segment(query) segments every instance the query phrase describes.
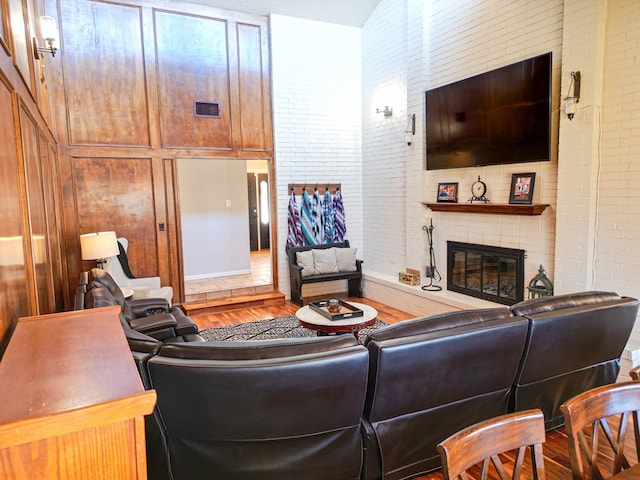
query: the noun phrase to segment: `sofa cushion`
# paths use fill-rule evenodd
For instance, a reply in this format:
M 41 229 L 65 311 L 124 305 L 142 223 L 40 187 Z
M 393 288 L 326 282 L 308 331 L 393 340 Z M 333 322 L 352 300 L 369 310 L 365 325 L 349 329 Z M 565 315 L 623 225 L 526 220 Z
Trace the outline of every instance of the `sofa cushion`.
M 507 318 L 513 315 L 507 307 L 498 307 L 494 308 L 471 310 L 464 310 L 456 312 L 449 312 L 431 316 L 427 316 L 405 321 L 378 329 L 368 337 L 367 342 L 372 341 L 382 341 L 395 338 L 405 337 L 428 333 L 451 328 L 475 324 L 482 322 Z
M 277 358 L 325 352 L 357 345 L 357 341 L 353 335 L 340 335 L 329 337 L 311 337 L 256 341 L 213 341 L 165 345 L 160 348 L 159 355 L 167 357 L 186 359 L 213 360 L 252 360 Z
M 315 274 L 313 253 L 311 249 L 306 251 L 301 251 L 296 253 L 296 261 L 298 265 L 302 267 L 301 275 L 304 277 L 313 275 Z
M 324 274 L 337 273 L 339 272 L 336 257 L 335 248 L 331 248 L 327 249 L 312 249 L 313 255 L 314 269 L 316 274 Z
M 338 269 L 341 272 L 353 272 L 357 270 L 356 259 L 357 248 L 334 248 Z

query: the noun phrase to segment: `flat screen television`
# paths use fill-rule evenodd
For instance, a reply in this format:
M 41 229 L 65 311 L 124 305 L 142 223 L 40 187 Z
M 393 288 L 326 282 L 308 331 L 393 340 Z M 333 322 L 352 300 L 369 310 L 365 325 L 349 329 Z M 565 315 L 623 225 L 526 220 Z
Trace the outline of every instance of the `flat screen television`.
M 430 170 L 529 162 L 548 161 L 550 157 L 551 103 L 551 52 L 443 86 L 426 91 L 426 169 Z

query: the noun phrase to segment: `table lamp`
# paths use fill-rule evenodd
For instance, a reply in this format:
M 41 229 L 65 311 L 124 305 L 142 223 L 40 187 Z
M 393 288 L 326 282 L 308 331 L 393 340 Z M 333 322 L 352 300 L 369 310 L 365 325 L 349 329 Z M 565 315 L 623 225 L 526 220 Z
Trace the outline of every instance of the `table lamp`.
M 99 268 L 103 269 L 107 257 L 115 256 L 119 254 L 119 250 L 117 242 L 116 233 L 112 231 L 100 232 L 84 234 L 80 235 L 81 256 L 82 260 L 96 260 Z

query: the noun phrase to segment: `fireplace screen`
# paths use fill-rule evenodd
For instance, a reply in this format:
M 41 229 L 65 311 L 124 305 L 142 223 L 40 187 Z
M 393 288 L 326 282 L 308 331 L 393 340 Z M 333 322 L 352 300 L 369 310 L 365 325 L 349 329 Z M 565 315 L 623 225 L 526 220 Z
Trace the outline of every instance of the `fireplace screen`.
M 456 292 L 503 304 L 510 305 L 522 300 L 524 296 L 524 250 L 488 246 L 448 241 L 447 280 L 447 289 Z

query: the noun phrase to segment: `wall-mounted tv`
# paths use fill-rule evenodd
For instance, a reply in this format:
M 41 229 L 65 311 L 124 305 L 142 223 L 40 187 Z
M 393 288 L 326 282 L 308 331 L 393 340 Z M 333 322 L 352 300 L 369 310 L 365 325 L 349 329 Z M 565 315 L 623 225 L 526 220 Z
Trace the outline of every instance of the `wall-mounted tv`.
M 426 169 L 430 170 L 515 163 L 546 161 L 550 159 L 551 103 L 551 52 L 443 86 L 426 91 Z

